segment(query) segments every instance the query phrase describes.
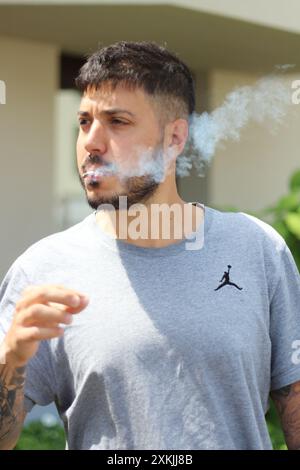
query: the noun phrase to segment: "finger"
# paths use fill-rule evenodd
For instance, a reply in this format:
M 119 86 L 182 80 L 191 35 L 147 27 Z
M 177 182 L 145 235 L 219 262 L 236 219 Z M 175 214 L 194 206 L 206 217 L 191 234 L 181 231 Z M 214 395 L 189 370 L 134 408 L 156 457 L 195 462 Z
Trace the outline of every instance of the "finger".
M 48 302 L 48 305 L 55 308 L 59 310 L 65 311 L 67 307 L 66 305 L 65 307 L 65 305 L 54 302 Z
M 66 307 L 66 312 L 68 312 L 72 314 L 76 314 L 81 312 L 88 304 L 89 303 L 89 299 L 85 297 L 86 298 L 80 298 L 80 303 L 78 307 L 69 307 L 71 306 Z
M 25 341 L 40 341 L 45 339 L 49 339 L 62 336 L 64 332 L 64 329 L 59 327 L 46 328 L 42 327 L 33 326 L 29 328 L 24 328 L 24 330 L 22 333 L 22 339 Z
M 86 295 L 81 292 L 75 289 L 69 289 L 70 290 L 76 294 L 78 294 L 80 296 L 84 296 Z M 68 289 L 66 286 L 62 285 L 55 285 L 57 284 L 53 285 L 53 286 L 58 288 L 59 289 L 64 290 Z
M 70 289 L 67 287 L 63 285 L 59 284 L 36 284 L 34 285 L 30 285 L 25 288 L 24 291 L 34 289 L 41 287 L 52 287 L 57 288 L 63 290 L 71 290 L 75 292 L 76 293 L 81 294 L 80 292 L 75 289 Z
M 78 307 L 72 307 L 60 304 L 53 302 L 48 302 L 48 305 L 51 305 L 58 309 L 60 309 L 71 314 L 75 314 L 81 312 L 88 304 L 89 303 L 89 299 L 85 298 L 81 298 L 81 299 L 80 303 Z
M 75 289 L 71 289 L 71 290 L 74 294 L 79 296 L 80 298 L 85 300 L 88 304 L 89 299 L 87 295 Z M 65 291 L 66 290 L 66 286 L 60 285 L 54 285 L 54 287 L 58 287 L 57 288 Z
M 42 287 L 41 285 L 29 285 L 22 291 L 22 295 L 26 295 L 36 289 Z M 76 294 L 80 296 L 81 297 L 86 297 L 86 295 L 79 291 L 75 289 L 68 289 L 71 290 L 76 296 Z M 66 286 L 61 285 L 57 285 L 55 284 L 50 286 L 61 290 L 66 291 Z M 47 287 L 46 285 L 45 287 Z
M 41 304 L 35 304 L 30 306 L 26 309 L 23 309 L 16 318 L 17 323 L 27 327 L 31 326 L 48 327 L 54 327 L 58 325 L 58 323 L 70 324 L 72 321 L 72 315 L 62 309 L 59 309 Z
M 89 297 L 85 294 L 82 293 L 77 290 L 74 290 L 74 293 L 79 295 L 80 299 L 80 305 L 79 303 L 78 307 L 74 307 L 68 306 L 66 309 L 66 311 L 71 313 L 74 314 L 81 312 L 89 303 Z M 57 287 L 64 290 L 66 289 L 65 286 L 59 285 L 57 285 Z
M 73 308 L 79 308 L 81 299 L 73 290 L 67 289 L 61 289 L 51 285 L 52 286 L 39 286 L 29 291 L 27 295 L 19 301 L 16 305 L 16 310 L 20 310 L 25 308 L 34 303 L 46 303 L 50 301 L 60 303 Z

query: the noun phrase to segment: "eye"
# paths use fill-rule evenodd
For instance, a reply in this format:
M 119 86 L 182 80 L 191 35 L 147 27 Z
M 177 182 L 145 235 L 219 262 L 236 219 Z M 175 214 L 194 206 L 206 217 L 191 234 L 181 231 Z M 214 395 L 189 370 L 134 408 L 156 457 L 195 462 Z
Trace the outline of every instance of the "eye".
M 88 122 L 88 120 L 86 119 L 79 119 L 79 121 L 78 121 L 80 126 L 83 126 L 87 124 Z
M 128 123 L 119 119 L 115 118 L 111 120 L 111 123 L 115 125 L 127 125 Z

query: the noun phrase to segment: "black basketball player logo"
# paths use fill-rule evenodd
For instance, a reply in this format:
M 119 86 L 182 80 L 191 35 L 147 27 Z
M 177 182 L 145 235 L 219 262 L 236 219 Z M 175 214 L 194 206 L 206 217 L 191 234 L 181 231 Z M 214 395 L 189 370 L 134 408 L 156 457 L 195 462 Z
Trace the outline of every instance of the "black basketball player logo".
M 228 271 L 225 271 L 223 276 L 221 280 L 218 282 L 222 282 L 222 284 L 215 289 L 214 290 L 216 291 L 220 289 L 226 285 L 231 285 L 235 287 L 240 290 L 244 289 L 243 288 L 230 281 L 230 277 L 229 276 L 230 270 L 232 266 L 231 265 L 227 265 L 228 269 Z

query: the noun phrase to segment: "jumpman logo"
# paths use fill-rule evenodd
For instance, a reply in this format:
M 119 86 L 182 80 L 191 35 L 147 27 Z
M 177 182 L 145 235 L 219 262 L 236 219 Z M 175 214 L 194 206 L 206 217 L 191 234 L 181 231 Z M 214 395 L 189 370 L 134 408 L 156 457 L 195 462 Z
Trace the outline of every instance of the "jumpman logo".
M 228 269 L 228 271 L 229 272 L 225 271 L 223 276 L 221 280 L 218 282 L 223 282 L 222 284 L 215 289 L 214 290 L 216 291 L 225 286 L 226 285 L 231 285 L 235 287 L 240 290 L 244 289 L 243 288 L 239 286 L 232 282 L 230 282 L 230 280 L 229 276 L 230 270 L 232 266 L 231 265 L 227 265 Z M 223 281 L 224 279 L 224 283 Z

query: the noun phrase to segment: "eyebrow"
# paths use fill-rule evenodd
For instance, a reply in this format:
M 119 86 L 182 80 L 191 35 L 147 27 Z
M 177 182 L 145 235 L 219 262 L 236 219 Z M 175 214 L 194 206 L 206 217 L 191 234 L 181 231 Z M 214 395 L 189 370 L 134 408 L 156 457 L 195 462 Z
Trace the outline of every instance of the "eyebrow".
M 120 113 L 124 113 L 130 115 L 131 117 L 135 117 L 135 115 L 131 112 L 127 110 L 119 108 L 110 108 L 112 109 L 107 109 L 100 112 L 100 114 L 108 115 L 109 116 Z M 88 112 L 79 110 L 77 113 L 78 116 L 85 117 L 87 117 L 91 114 Z

